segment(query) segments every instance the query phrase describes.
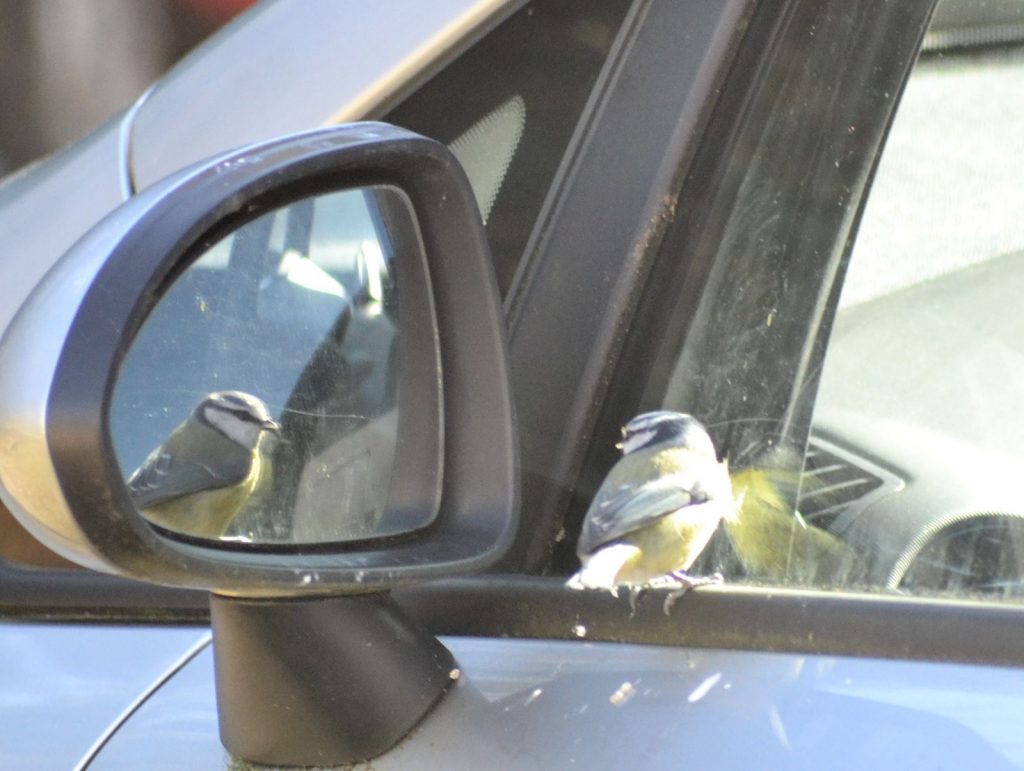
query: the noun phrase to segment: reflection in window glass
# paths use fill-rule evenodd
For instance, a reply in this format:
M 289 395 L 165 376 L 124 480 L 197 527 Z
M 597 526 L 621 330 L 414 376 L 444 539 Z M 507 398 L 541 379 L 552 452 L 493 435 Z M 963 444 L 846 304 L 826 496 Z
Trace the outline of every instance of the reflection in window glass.
M 1024 92 L 1024 48 L 941 51 L 923 56 L 911 76 L 882 157 L 852 257 L 828 351 L 815 414 L 818 429 L 844 438 L 863 455 L 889 460 L 890 470 L 905 481 L 879 500 L 865 501 L 853 495 L 837 522 L 849 541 L 878 556 L 871 578 L 893 590 L 1009 597 L 1024 596 L 1023 505 L 1017 478 L 1024 455 L 1024 417 L 1017 407 L 1024 390 L 1024 235 L 1019 212 L 1024 211 Z
M 774 110 L 742 127 L 734 155 L 721 162 L 721 207 L 706 225 L 695 211 L 692 262 L 669 273 L 662 293 L 647 287 L 642 312 L 618 373 L 623 381 L 645 372 L 641 385 L 619 386 L 625 404 L 695 413 L 707 426 L 720 460 L 728 461 L 734 507 L 686 572 L 699 577 L 721 572 L 726 582 L 1017 600 L 1024 597 L 1024 497 L 1017 482 L 1024 455 L 1024 418 L 1017 406 L 1024 391 L 1024 184 L 1024 43 L 1019 25 L 1009 47 L 941 48 L 939 35 L 913 70 L 887 137 L 846 273 L 843 248 L 857 213 L 857 153 L 848 137 L 883 133 L 888 115 L 879 107 L 896 94 L 902 69 L 874 93 L 847 69 L 828 80 L 809 66 L 793 68 L 750 100 Z M 659 455 L 655 446 L 645 469 L 637 453 L 599 458 L 605 484 L 594 484 L 580 542 L 569 520 L 569 543 L 594 542 L 604 534 L 648 554 L 661 542 L 619 536 L 607 512 L 632 510 L 633 522 L 654 522 L 654 507 L 665 513 L 707 501 L 707 489 L 687 465 Z M 773 109 L 795 94 L 806 100 L 804 111 Z M 619 575 L 637 574 L 637 552 L 627 554 Z M 851 96 L 840 104 L 832 96 L 842 85 Z M 643 441 L 624 436 L 623 451 Z M 816 20 L 832 25 L 839 13 Z

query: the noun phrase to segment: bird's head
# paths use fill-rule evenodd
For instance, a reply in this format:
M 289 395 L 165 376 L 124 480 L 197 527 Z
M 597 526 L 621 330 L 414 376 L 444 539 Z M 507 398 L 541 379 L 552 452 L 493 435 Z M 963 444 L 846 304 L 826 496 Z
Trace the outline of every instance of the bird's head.
M 672 411 L 658 411 L 641 414 L 629 421 L 622 429 L 622 441 L 615 445 L 620 448 L 624 455 L 647 447 L 665 443 L 686 448 L 715 459 L 716 455 L 712 441 L 701 423 L 689 415 Z
M 218 391 L 206 395 L 199 403 L 193 412 L 193 419 L 212 428 L 237 444 L 248 449 L 255 448 L 263 431 L 280 431 L 280 426 L 271 416 L 264 402 L 255 396 L 239 391 Z

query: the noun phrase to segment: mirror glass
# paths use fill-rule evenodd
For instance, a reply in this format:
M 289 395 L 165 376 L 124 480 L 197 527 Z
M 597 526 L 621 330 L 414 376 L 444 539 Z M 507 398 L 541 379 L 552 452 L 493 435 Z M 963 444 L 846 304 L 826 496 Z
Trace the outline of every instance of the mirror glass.
M 318 195 L 273 210 L 225 236 L 199 245 L 147 316 L 123 362 L 111 404 L 109 431 L 132 500 L 149 522 L 174 535 L 256 545 L 321 544 L 404 533 L 430 524 L 436 513 L 441 471 L 440 358 L 427 270 L 412 205 L 399 189 L 379 185 Z

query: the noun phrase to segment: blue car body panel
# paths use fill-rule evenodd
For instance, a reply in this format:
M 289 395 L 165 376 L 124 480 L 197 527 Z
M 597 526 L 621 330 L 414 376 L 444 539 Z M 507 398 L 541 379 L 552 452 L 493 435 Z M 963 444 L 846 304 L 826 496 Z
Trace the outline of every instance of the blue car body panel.
M 842 769 L 886 768 L 917 769 L 1004 769 L 1024 766 L 1024 736 L 1019 729 L 1019 717 L 1024 711 L 1024 671 L 992 667 L 564 641 L 443 638 L 455 655 L 461 677 L 414 732 L 390 752 L 370 762 L 373 769 L 472 768 L 529 769 L 604 768 L 676 769 L 684 767 Z M 212 653 L 207 647 L 141 706 L 98 754 L 90 769 L 223 768 L 232 763 L 218 740 Z
M 68 769 L 74 767 L 107 732 L 116 726 L 134 702 L 173 672 L 196 644 L 209 637 L 209 630 L 201 628 L 80 624 L 40 624 L 4 623 L 0 629 L 0 769 Z

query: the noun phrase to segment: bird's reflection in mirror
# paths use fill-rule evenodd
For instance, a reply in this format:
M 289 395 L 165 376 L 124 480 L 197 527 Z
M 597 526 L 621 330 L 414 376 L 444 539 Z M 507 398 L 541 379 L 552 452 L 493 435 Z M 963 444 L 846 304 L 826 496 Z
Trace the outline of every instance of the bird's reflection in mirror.
M 238 513 L 265 489 L 271 476 L 270 437 L 281 429 L 262 400 L 243 391 L 217 391 L 205 395 L 190 413 L 129 477 L 127 485 L 134 504 L 150 522 L 173 532 L 199 538 L 222 538 Z

